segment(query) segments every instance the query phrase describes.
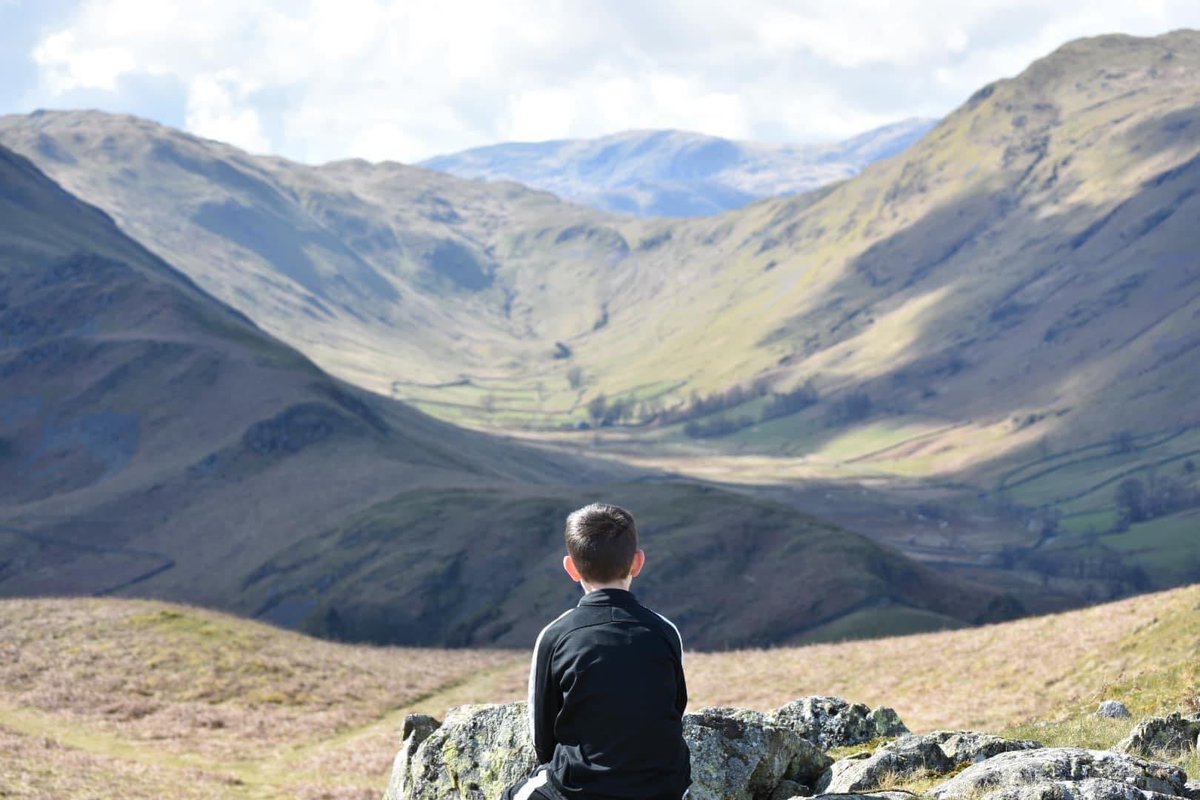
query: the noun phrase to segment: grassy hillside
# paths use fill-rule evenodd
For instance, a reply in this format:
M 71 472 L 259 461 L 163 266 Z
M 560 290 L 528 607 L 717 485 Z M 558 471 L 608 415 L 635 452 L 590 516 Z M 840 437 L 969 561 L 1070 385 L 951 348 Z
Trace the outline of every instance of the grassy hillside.
M 198 609 L 140 601 L 100 600 L 3 600 L 0 607 L 0 783 L 10 797 L 172 796 L 230 798 L 375 798 L 382 792 L 405 712 L 441 713 L 454 704 L 522 699 L 529 661 L 525 650 L 435 650 L 374 648 L 330 643 Z M 1200 700 L 1200 668 L 1193 654 L 1200 635 L 1200 588 L 1191 587 L 1056 616 L 1028 619 L 980 629 L 853 643 L 687 655 L 691 707 L 732 704 L 768 709 L 805 694 L 834 693 L 865 702 L 893 705 L 913 730 L 967 727 L 1027 735 L 1052 743 L 1112 746 L 1134 722 L 1097 722 L 1088 717 L 1099 699 L 1118 698 L 1138 716 L 1195 707 Z
M 912 147 L 833 187 L 698 220 L 639 220 L 579 208 L 514 184 L 472 182 L 406 166 L 351 161 L 311 167 L 259 157 L 129 117 L 60 112 L 0 119 L 0 141 L 27 155 L 71 191 L 109 211 L 125 231 L 335 375 L 463 425 L 515 431 L 571 449 L 594 448 L 616 459 L 744 485 L 770 485 L 774 497 L 823 514 L 930 563 L 960 565 L 1040 602 L 1035 586 L 1078 601 L 1197 579 L 1199 566 L 1185 557 L 1197 495 L 1196 325 L 1200 273 L 1193 220 L 1200 214 L 1199 32 L 1182 30 L 1149 39 L 1117 35 L 1071 41 L 1014 76 L 985 85 Z M 1122 529 L 1115 491 L 1128 478 L 1191 498 Z M 868 494 L 832 508 L 822 498 L 861 485 Z M 606 427 L 581 433 L 562 430 L 585 424 Z M 812 394 L 780 398 L 811 383 Z
M 631 506 L 642 522 L 657 569 L 652 587 L 665 611 L 695 623 L 706 646 L 788 641 L 872 603 L 925 612 L 922 629 L 961 625 L 1012 613 L 992 587 L 970 588 L 838 527 L 773 502 L 531 447 L 461 429 L 335 380 L 120 233 L 109 218 L 59 189 L 21 157 L 0 149 L 0 544 L 0 595 L 64 594 L 149 596 L 208 605 L 344 639 L 413 644 L 495 645 L 524 642 L 540 627 L 527 609 L 553 607 L 572 594 L 560 570 L 562 520 L 570 510 L 603 496 Z M 716 614 L 697 605 L 687 592 L 701 586 L 711 601 L 735 597 L 751 578 L 778 584 L 769 601 Z M 818 606 L 815 619 L 799 614 Z

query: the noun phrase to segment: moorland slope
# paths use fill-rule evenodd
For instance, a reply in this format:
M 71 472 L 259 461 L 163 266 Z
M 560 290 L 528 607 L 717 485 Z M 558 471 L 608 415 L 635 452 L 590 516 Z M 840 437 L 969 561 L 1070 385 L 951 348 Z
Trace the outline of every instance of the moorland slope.
M 10 600 L 0 601 L 0 779 L 10 796 L 71 798 L 95 796 L 241 798 L 293 797 L 378 798 L 383 792 L 406 712 L 442 715 L 453 705 L 523 699 L 528 667 L 528 650 L 437 650 L 363 647 L 331 643 L 200 609 L 130 600 Z M 971 728 L 1034 738 L 1046 744 L 1110 748 L 1143 716 L 1195 707 L 1200 697 L 1200 664 L 1193 655 L 1200 636 L 1200 589 L 1192 587 L 1049 617 L 1025 619 L 985 628 L 862 642 L 687 655 L 690 707 L 739 705 L 768 710 L 802 695 L 837 694 L 862 702 L 894 706 L 913 731 Z M 1091 714 L 1102 699 L 1122 699 L 1135 715 L 1130 720 L 1099 720 Z

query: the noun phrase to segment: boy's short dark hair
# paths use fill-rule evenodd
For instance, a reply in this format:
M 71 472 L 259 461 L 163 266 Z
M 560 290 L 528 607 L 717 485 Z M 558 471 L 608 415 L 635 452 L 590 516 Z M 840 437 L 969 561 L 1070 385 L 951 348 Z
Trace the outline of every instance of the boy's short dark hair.
M 567 550 L 580 574 L 591 583 L 604 583 L 620 580 L 628 575 L 638 547 L 638 535 L 632 514 L 620 507 L 604 503 L 593 503 L 571 513 L 567 518 L 564 535 Z

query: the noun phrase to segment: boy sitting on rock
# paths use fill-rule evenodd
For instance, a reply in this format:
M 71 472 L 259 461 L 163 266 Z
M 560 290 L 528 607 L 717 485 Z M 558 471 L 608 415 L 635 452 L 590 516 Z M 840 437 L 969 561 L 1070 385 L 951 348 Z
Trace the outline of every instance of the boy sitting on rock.
M 689 751 L 682 734 L 682 717 L 687 701 L 680 633 L 671 621 L 640 604 L 628 588 L 645 563 L 632 514 L 612 504 L 591 504 L 572 513 L 566 520 L 564 569 L 586 592 L 577 606 L 566 611 L 542 630 L 535 643 L 529 679 L 529 708 L 532 737 L 539 765 L 529 779 L 508 788 L 501 800 L 681 800 L 691 782 Z

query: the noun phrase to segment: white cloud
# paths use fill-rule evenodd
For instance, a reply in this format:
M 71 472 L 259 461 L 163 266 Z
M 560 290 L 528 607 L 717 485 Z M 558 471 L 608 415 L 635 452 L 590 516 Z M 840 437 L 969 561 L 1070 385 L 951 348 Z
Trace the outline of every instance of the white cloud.
M 819 0 L 658 0 L 632 4 L 594 0 L 437 0 L 210 0 L 202 4 L 166 0 L 87 0 L 35 45 L 42 92 L 52 99 L 83 88 L 121 93 L 123 79 L 145 75 L 170 77 L 185 88 L 186 125 L 196 133 L 310 162 L 355 156 L 410 160 L 501 140 L 591 136 L 632 128 L 676 127 L 735 137 L 808 141 L 845 136 L 904 116 L 947 112 L 985 82 L 1014 73 L 1069 38 L 1118 31 L 1147 35 L 1200 23 L 1200 4 L 1193 0 Z
M 188 89 L 186 119 L 187 128 L 197 135 L 229 143 L 251 152 L 267 152 L 272 148 L 269 139 L 263 134 L 258 115 L 246 100 L 247 89 L 253 86 L 240 79 L 232 71 L 221 74 L 201 74 L 193 79 Z

